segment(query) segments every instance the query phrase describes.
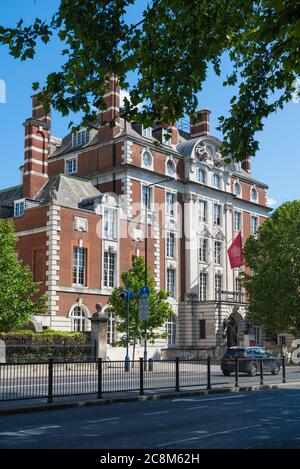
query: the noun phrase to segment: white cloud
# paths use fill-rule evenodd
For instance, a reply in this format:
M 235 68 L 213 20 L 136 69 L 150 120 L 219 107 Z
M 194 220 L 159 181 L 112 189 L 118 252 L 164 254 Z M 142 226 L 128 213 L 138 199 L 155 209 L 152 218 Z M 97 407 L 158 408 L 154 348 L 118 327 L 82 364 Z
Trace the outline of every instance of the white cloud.
M 267 204 L 269 207 L 273 207 L 277 205 L 279 203 L 273 198 L 268 196 L 267 199 Z
M 298 77 L 295 81 L 295 90 L 293 94 L 292 95 L 292 102 L 296 104 L 300 104 L 300 77 Z
M 121 108 L 124 104 L 124 98 L 128 98 L 127 99 L 130 103 L 130 96 L 128 91 L 122 90 L 120 92 L 120 102 Z
M 131 102 L 130 97 L 130 95 L 128 91 L 124 90 L 121 89 L 120 94 L 120 106 L 123 107 L 124 105 L 124 98 L 126 97 L 129 102 Z M 139 111 L 142 109 L 143 105 L 143 103 L 139 103 L 137 107 Z

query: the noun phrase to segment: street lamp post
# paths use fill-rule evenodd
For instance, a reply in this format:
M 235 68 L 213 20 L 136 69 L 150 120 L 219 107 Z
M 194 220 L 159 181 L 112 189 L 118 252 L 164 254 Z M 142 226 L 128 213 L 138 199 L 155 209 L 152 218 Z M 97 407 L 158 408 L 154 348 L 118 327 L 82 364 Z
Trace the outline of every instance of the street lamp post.
M 148 264 L 148 211 L 147 213 L 148 207 L 147 208 L 149 193 L 149 188 L 158 184 L 169 181 L 175 179 L 172 177 L 168 177 L 153 183 L 151 183 L 145 186 L 146 187 L 145 202 L 145 217 L 144 221 L 145 225 L 145 262 L 144 283 L 147 288 L 148 278 L 147 274 Z M 147 320 L 145 320 L 144 323 L 144 359 L 145 369 L 147 366 Z

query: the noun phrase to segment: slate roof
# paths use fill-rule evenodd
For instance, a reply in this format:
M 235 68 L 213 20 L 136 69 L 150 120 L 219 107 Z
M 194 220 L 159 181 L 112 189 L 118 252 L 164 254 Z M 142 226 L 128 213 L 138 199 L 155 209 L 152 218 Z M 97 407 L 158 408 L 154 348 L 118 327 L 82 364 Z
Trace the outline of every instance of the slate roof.
M 18 185 L 20 186 L 17 186 L 6 189 L 0 191 L 0 218 L 8 218 L 12 216 L 13 216 L 14 208 L 14 200 L 16 200 L 22 198 L 22 185 Z
M 82 199 L 97 197 L 101 195 L 101 192 L 94 187 L 90 181 L 61 174 L 49 178 L 49 179 L 34 199 L 38 201 L 42 204 L 49 204 L 53 197 L 54 197 L 58 205 L 76 209 L 79 205 Z
M 48 205 L 54 198 L 57 204 L 66 207 L 75 209 L 82 208 L 81 202 L 86 199 L 93 200 L 102 196 L 102 193 L 95 188 L 90 181 L 60 174 L 49 178 L 38 194 L 31 200 L 31 204 L 36 203 L 43 205 Z M 13 217 L 14 211 L 14 201 L 22 198 L 22 185 L 0 191 L 0 218 L 8 218 Z M 86 209 L 93 209 L 92 205 L 83 207 Z

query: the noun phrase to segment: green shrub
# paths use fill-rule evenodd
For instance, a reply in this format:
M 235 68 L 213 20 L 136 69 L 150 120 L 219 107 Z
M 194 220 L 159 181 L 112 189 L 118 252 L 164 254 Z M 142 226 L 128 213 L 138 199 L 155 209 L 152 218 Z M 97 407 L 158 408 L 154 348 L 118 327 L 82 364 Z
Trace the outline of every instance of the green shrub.
M 89 333 L 77 332 L 52 331 L 48 330 L 43 332 L 23 331 L 10 332 L 4 333 L 0 333 L 0 339 L 5 341 L 6 345 L 6 354 L 8 362 L 23 361 L 43 361 L 52 358 L 63 361 L 70 360 L 79 360 L 93 357 L 93 347 L 91 346 Z

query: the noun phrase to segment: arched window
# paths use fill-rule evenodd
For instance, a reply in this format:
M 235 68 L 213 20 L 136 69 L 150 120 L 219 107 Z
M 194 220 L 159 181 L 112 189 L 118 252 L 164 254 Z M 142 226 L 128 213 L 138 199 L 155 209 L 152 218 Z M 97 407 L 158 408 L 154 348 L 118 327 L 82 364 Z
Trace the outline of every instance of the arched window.
M 72 331 L 78 332 L 81 331 L 85 331 L 86 327 L 86 316 L 84 310 L 81 306 L 75 306 L 70 314 L 72 322 Z
M 240 196 L 241 194 L 241 187 L 239 183 L 237 182 L 235 182 L 234 185 L 234 193 L 236 196 Z
M 257 201 L 257 191 L 254 186 L 253 188 L 252 186 L 251 193 L 251 200 L 255 202 Z
M 112 345 L 113 345 L 116 343 L 117 335 L 117 322 L 113 313 L 110 313 L 109 316 L 107 324 L 107 344 Z
M 175 175 L 176 169 L 175 163 L 170 158 L 167 162 L 167 173 L 171 176 Z
M 143 154 L 143 165 L 148 168 L 152 165 L 152 156 L 149 151 L 145 151 Z
M 167 336 L 167 343 L 169 347 L 177 345 L 176 344 L 176 317 L 173 315 L 167 319 L 165 324 L 166 328 Z

